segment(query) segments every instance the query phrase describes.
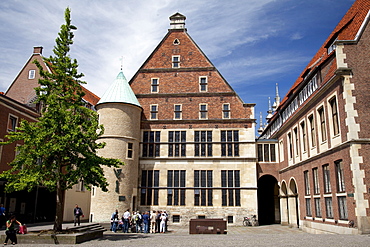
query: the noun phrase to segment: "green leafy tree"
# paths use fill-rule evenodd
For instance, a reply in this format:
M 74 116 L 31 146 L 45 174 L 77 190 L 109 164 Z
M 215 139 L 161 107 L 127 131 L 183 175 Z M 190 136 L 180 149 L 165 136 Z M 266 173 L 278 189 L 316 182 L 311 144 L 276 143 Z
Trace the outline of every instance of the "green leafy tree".
M 17 130 L 8 135 L 6 144 L 21 140 L 24 144 L 16 148 L 19 153 L 10 165 L 11 169 L 2 173 L 0 177 L 7 179 L 6 192 L 25 190 L 30 191 L 37 186 L 43 186 L 56 193 L 56 212 L 54 226 L 54 231 L 61 231 L 62 229 L 65 191 L 82 180 L 89 186 L 97 186 L 107 191 L 108 184 L 101 165 L 112 167 L 117 167 L 124 164 L 116 159 L 103 158 L 97 155 L 97 150 L 103 148 L 105 144 L 96 142 L 103 133 L 103 126 L 99 125 L 97 113 L 85 107 L 82 98 L 84 94 L 80 84 L 85 83 L 79 80 L 84 75 L 77 72 L 78 65 L 76 59 L 72 60 L 69 55 L 70 47 L 73 43 L 73 31 L 77 28 L 71 24 L 70 11 L 69 7 L 65 11 L 65 24 L 62 25 L 53 50 L 54 55 L 44 59 L 50 68 L 50 72 L 43 69 L 39 63 L 35 62 L 40 71 L 41 79 L 39 81 L 40 87 L 35 89 L 39 100 L 44 106 L 41 112 L 41 116 L 36 123 L 23 120 Z

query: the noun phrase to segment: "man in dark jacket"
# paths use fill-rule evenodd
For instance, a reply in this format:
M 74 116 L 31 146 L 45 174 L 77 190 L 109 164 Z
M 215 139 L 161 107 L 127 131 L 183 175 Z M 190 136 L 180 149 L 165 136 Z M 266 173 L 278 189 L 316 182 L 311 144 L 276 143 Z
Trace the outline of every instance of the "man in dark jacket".
M 80 216 L 84 215 L 83 214 L 82 209 L 76 204 L 75 208 L 74 209 L 74 226 L 76 226 L 76 220 L 78 224 L 79 227 L 80 225 Z

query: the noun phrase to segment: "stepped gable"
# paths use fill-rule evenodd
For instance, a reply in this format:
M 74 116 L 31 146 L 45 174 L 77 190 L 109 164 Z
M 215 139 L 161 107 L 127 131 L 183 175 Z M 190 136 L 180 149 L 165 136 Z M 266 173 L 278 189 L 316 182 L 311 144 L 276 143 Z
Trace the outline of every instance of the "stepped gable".
M 316 67 L 318 67 L 328 61 L 328 60 L 334 52 L 328 53 L 328 48 L 332 45 L 334 41 L 343 41 L 356 42 L 359 37 L 360 39 L 361 31 L 361 27 L 369 21 L 370 1 L 368 0 L 358 0 L 354 2 L 354 3 L 341 20 L 336 27 L 323 44 L 315 55 L 302 72 L 291 88 L 283 99 L 281 103 L 279 108 L 284 107 L 289 98 L 289 95 L 292 95 L 303 81 L 306 75 Z M 335 73 L 336 69 L 337 69 L 336 60 L 334 60 L 331 65 L 329 71 L 322 80 L 322 85 L 326 83 Z

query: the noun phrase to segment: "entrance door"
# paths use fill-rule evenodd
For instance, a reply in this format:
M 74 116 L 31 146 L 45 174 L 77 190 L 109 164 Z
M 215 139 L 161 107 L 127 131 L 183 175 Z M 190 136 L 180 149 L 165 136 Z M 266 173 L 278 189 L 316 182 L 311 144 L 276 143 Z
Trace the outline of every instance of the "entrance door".
M 280 223 L 280 204 L 278 194 L 279 196 L 279 189 L 277 181 L 273 176 L 269 175 L 265 175 L 260 178 L 259 179 L 257 184 L 258 188 L 257 192 L 258 200 L 258 216 L 259 224 L 262 225 Z

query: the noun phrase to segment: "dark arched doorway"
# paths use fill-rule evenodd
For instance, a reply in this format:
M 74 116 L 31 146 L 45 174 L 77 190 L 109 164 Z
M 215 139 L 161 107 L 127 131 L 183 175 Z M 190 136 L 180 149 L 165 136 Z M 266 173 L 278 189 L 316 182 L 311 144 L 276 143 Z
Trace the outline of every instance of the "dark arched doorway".
M 279 191 L 279 187 L 277 181 L 273 176 L 269 175 L 265 175 L 260 178 L 259 179 L 257 184 L 258 188 L 257 192 L 258 200 L 258 218 L 260 225 L 280 223 L 280 214 Z

